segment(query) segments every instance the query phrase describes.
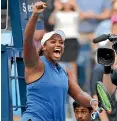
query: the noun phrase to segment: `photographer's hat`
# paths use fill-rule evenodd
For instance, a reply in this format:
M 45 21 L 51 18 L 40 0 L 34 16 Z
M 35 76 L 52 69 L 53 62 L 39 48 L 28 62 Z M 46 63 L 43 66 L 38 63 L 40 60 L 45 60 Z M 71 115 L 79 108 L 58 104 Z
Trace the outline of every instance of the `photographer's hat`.
M 56 34 L 60 35 L 63 41 L 65 41 L 65 37 L 66 39 L 64 32 L 60 30 L 55 30 L 57 31 L 52 31 L 44 34 L 44 35 L 41 41 L 41 45 L 43 46 L 47 40 L 51 38 L 52 36 L 52 35 Z

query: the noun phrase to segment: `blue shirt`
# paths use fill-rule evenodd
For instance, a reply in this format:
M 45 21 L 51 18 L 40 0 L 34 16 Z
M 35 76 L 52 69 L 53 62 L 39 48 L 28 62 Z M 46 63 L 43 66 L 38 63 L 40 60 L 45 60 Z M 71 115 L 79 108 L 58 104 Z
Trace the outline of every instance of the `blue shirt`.
M 43 61 L 44 65 L 44 73 L 41 78 L 32 83 L 27 85 L 27 108 L 23 115 L 22 120 L 23 121 L 27 121 L 28 119 L 32 119 L 32 121 L 65 121 L 65 112 L 66 108 L 65 108 L 67 92 L 68 92 L 68 78 L 66 73 L 60 65 L 58 63 L 56 66 L 54 65 L 45 58 L 45 56 L 41 56 L 41 60 Z
M 78 5 L 81 10 L 81 11 L 85 12 L 90 11 L 96 12 L 94 13 L 99 14 L 103 12 L 105 8 L 106 9 L 111 9 L 111 0 L 77 0 Z M 83 33 L 94 32 L 95 28 L 97 27 L 100 22 L 100 20 L 92 19 L 86 19 L 88 20 L 84 19 L 86 20 L 81 20 L 79 23 L 79 32 Z
M 97 28 L 96 28 L 94 33 L 96 37 L 97 37 L 103 34 L 107 34 L 111 33 L 111 20 L 109 19 L 107 20 L 105 20 L 101 22 L 100 23 Z

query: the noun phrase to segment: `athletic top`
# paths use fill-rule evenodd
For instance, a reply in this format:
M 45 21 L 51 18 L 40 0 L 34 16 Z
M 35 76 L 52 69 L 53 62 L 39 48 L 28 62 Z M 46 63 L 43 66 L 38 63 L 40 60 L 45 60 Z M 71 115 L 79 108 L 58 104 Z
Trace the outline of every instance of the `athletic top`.
M 27 105 L 26 110 L 23 115 L 22 117 L 22 121 L 27 121 L 30 119 L 33 121 L 65 121 L 65 113 L 66 109 L 65 108 L 67 92 L 68 92 L 68 78 L 66 73 L 62 67 L 57 63 L 56 66 L 51 63 L 51 62 L 47 60 L 45 56 L 42 56 L 40 57 L 44 64 L 44 73 L 41 78 L 32 83 L 27 85 Z

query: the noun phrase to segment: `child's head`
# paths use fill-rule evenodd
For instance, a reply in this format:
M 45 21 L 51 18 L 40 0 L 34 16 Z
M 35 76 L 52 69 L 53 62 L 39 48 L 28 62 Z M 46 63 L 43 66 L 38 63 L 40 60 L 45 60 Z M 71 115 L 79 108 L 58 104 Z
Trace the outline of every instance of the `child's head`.
M 91 119 L 91 115 L 92 109 L 91 108 L 82 106 L 79 102 L 75 101 L 73 103 L 73 107 L 76 119 L 78 120 L 76 121 L 90 121 Z

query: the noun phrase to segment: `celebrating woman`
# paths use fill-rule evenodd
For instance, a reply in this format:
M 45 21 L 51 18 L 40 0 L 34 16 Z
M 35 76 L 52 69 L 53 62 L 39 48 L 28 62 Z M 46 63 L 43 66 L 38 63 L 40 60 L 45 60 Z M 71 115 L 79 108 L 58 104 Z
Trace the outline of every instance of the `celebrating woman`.
M 67 93 L 74 98 L 74 100 L 78 101 L 84 105 L 88 107 L 90 106 L 95 110 L 97 110 L 98 106 L 98 104 L 97 100 L 93 99 L 79 87 L 76 80 L 74 80 L 70 71 L 66 69 L 66 70 L 61 67 L 58 63 L 64 51 L 64 47 L 65 35 L 61 30 L 53 31 L 45 34 L 42 39 L 41 42 L 41 46 L 42 46 L 39 52 L 38 53 L 33 42 L 33 38 L 35 30 L 36 24 L 39 18 L 39 13 L 43 12 L 46 7 L 46 3 L 40 1 L 40 2 L 35 3 L 34 9 L 32 14 L 26 26 L 24 38 L 24 46 L 23 55 L 25 67 L 25 78 L 27 85 L 27 103 L 26 110 L 23 115 L 22 117 L 22 121 L 29 121 L 27 120 L 36 121 L 65 121 L 65 109 L 66 99 Z M 40 54 L 44 54 L 41 57 Z

